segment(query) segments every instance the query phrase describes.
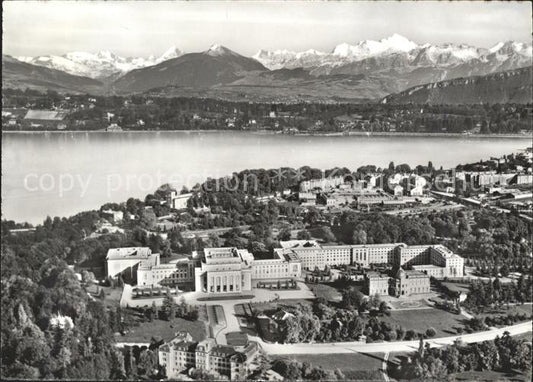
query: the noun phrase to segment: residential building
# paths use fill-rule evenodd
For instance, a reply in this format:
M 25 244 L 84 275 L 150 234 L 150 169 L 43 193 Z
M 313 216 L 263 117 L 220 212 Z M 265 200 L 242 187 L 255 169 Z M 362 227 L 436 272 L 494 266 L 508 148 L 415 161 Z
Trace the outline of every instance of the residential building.
M 395 185 L 393 189 L 393 195 L 396 196 L 403 196 L 403 194 L 404 188 L 402 186 L 398 185 Z
M 174 190 L 172 190 L 169 195 L 168 202 L 169 206 L 174 209 L 186 209 L 187 207 L 188 200 L 192 197 L 192 193 L 179 194 Z
M 108 210 L 104 210 L 101 212 L 101 216 L 106 219 L 113 223 L 117 223 L 122 221 L 124 216 L 123 212 L 121 211 L 117 211 L 109 209 Z
M 113 123 L 106 127 L 106 131 L 109 132 L 121 132 L 123 131 L 122 127 L 115 123 Z
M 28 125 L 33 128 L 52 128 L 56 129 L 61 130 L 66 128 L 65 118 L 69 111 L 59 110 L 29 110 L 26 114 L 23 119 L 23 124 Z
M 337 177 L 325 178 L 317 179 L 313 179 L 301 182 L 299 186 L 301 192 L 308 192 L 314 189 L 320 189 L 324 191 L 334 188 L 344 183 L 344 179 L 341 175 Z
M 254 342 L 250 342 L 238 351 L 235 347 L 229 346 L 217 345 L 212 337 L 199 342 L 193 341 L 191 335 L 180 333 L 176 338 L 160 346 L 158 352 L 159 360 L 159 364 L 165 368 L 167 378 L 175 378 L 181 373 L 192 368 L 198 369 L 228 377 L 232 380 L 245 380 L 250 372 L 249 365 L 255 357 L 258 351 L 258 345 Z

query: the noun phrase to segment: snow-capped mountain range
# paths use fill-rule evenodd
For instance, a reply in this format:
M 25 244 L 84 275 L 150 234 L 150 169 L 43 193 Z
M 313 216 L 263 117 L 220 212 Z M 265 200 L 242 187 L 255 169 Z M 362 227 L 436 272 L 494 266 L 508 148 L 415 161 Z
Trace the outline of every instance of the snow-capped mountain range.
M 485 75 L 532 66 L 532 44 L 508 41 L 496 44 L 490 48 L 480 48 L 463 44 L 419 44 L 397 34 L 379 41 L 366 40 L 353 44 L 341 43 L 328 53 L 312 49 L 301 52 L 292 52 L 287 50 L 269 51 L 261 50 L 252 57 L 245 57 L 217 43 L 203 52 L 185 54 L 174 46 L 160 56 L 124 58 L 107 51 L 95 53 L 73 52 L 58 56 L 20 57 L 11 64 L 11 82 L 17 86 L 43 87 L 35 66 L 62 73 L 45 72 L 51 79 L 65 74 L 85 77 L 85 81 L 95 79 L 101 84 L 101 93 L 110 91 L 122 93 L 143 92 L 155 89 L 167 95 L 188 95 L 197 90 L 202 96 L 243 97 L 250 99 L 299 99 L 304 96 L 313 99 L 322 99 L 326 93 L 335 100 L 342 99 L 359 100 L 380 99 L 390 94 L 400 92 L 415 86 L 453 79 Z M 85 85 L 74 87 L 76 91 L 87 91 Z M 75 80 L 66 76 L 68 84 Z
M 101 51 L 97 53 L 77 52 L 71 52 L 60 56 L 54 55 L 49 55 L 33 57 L 17 57 L 18 60 L 24 62 L 53 69 L 60 70 L 70 74 L 97 79 L 116 78 L 132 70 L 152 66 L 165 61 L 181 56 L 183 52 L 174 46 L 167 50 L 160 56 L 156 57 L 152 55 L 146 58 L 142 57 L 122 57 L 114 54 L 108 51 Z
M 463 44 L 443 44 L 439 45 L 425 44 L 420 45 L 398 34 L 377 41 L 365 40 L 353 44 L 343 43 L 338 45 L 329 53 L 311 49 L 301 52 L 282 50 L 269 51 L 260 50 L 252 57 L 270 70 L 304 68 L 317 75 L 367 73 L 375 70 L 424 67 L 436 67 L 443 68 L 472 63 L 492 67 L 497 70 L 500 65 L 503 70 L 531 64 L 532 52 L 531 44 L 512 42 L 501 42 L 488 49 L 475 47 Z M 113 79 L 119 77 L 132 70 L 156 65 L 167 60 L 179 57 L 184 53 L 174 45 L 160 56 L 124 58 L 105 50 L 97 53 L 73 52 L 60 56 L 50 55 L 31 57 L 16 57 L 20 61 L 63 71 L 70 74 L 99 79 Z M 221 55 L 227 53 L 228 49 L 215 44 L 208 51 L 210 55 Z
M 338 45 L 329 53 L 312 50 L 301 52 L 296 52 L 285 50 L 269 51 L 261 50 L 252 57 L 271 70 L 286 68 L 290 69 L 300 67 L 312 69 L 316 68 L 318 74 L 330 74 L 334 69 L 347 64 L 366 61 L 375 64 L 382 60 L 398 66 L 450 66 L 462 64 L 473 61 L 486 62 L 493 61 L 501 63 L 510 59 L 524 60 L 525 65 L 531 62 L 532 52 L 531 44 L 512 42 L 501 42 L 489 49 L 475 47 L 463 44 L 447 44 L 437 45 L 427 44 L 419 45 L 400 35 L 396 34 L 378 41 L 368 40 L 361 41 L 353 45 L 345 43 Z

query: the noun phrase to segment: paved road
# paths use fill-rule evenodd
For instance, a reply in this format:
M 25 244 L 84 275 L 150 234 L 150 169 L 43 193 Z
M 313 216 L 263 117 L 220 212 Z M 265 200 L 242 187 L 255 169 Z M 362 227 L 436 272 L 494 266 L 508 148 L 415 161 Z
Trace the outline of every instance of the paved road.
M 419 340 L 375 343 L 346 342 L 332 343 L 312 343 L 290 344 L 278 344 L 266 343 L 258 337 L 249 336 L 250 339 L 259 342 L 266 353 L 279 355 L 302 354 L 350 353 L 355 351 L 366 353 L 407 352 L 417 351 L 419 344 Z M 440 347 L 453 344 L 457 339 L 461 339 L 465 343 L 472 343 L 492 340 L 497 336 L 502 336 L 506 330 L 512 335 L 517 335 L 527 333 L 532 331 L 532 321 L 527 322 L 503 328 L 459 336 L 455 336 L 426 340 L 432 347 Z
M 388 364 L 389 354 L 390 353 L 386 352 L 383 358 L 382 369 L 381 371 L 383 375 L 385 381 L 388 382 L 390 381 L 390 379 L 387 372 Z

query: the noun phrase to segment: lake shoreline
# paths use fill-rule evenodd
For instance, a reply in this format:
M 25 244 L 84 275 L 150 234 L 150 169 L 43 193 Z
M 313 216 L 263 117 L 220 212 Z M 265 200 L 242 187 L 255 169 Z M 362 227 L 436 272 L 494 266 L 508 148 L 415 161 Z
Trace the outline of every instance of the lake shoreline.
M 128 133 L 138 133 L 140 134 L 151 133 L 244 133 L 263 135 L 270 135 L 306 137 L 345 137 L 352 136 L 375 137 L 449 137 L 472 138 L 498 138 L 521 139 L 533 140 L 533 135 L 523 134 L 474 134 L 452 133 L 436 133 L 414 132 L 364 132 L 360 131 L 346 132 L 306 132 L 286 134 L 280 131 L 262 130 L 256 130 L 252 131 L 248 130 L 127 130 L 115 132 L 109 132 L 102 130 L 44 130 L 40 131 L 28 130 L 2 130 L 2 134 L 44 134 L 101 133 L 105 133 L 113 135 Z

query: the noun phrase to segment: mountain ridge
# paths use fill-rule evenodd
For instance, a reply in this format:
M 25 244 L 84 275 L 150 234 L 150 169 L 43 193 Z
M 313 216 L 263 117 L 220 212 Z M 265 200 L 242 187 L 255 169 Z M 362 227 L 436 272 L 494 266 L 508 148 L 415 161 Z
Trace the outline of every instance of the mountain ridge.
M 96 53 L 91 53 L 76 51 L 67 53 L 63 55 L 48 55 L 32 57 L 16 57 L 19 61 L 52 69 L 61 70 L 69 74 L 87 77 L 100 80 L 115 79 L 133 70 L 158 64 L 167 60 L 181 56 L 184 53 L 175 46 L 171 46 L 160 57 L 150 56 L 146 58 L 142 57 L 123 57 L 115 54 L 109 51 L 100 51 Z
M 85 93 L 101 93 L 103 84 L 102 82 L 86 77 L 72 75 L 62 71 L 22 62 L 8 55 L 2 55 L 2 88 L 28 88 L 42 91 L 53 90 L 60 92 Z
M 155 88 L 167 86 L 175 86 L 199 88 L 206 88 L 220 84 L 232 83 L 242 77 L 244 73 L 252 71 L 268 71 L 263 65 L 254 59 L 243 56 L 221 45 L 214 45 L 206 51 L 199 53 L 190 53 L 168 60 L 156 65 L 134 70 L 117 79 L 111 86 L 112 90 L 120 93 L 129 92 L 143 92 Z
M 532 102 L 532 69 L 530 66 L 491 74 L 466 77 L 419 85 L 385 97 L 381 101 L 381 103 L 406 104 L 410 103 L 429 104 L 446 104 L 517 103 L 526 104 Z

